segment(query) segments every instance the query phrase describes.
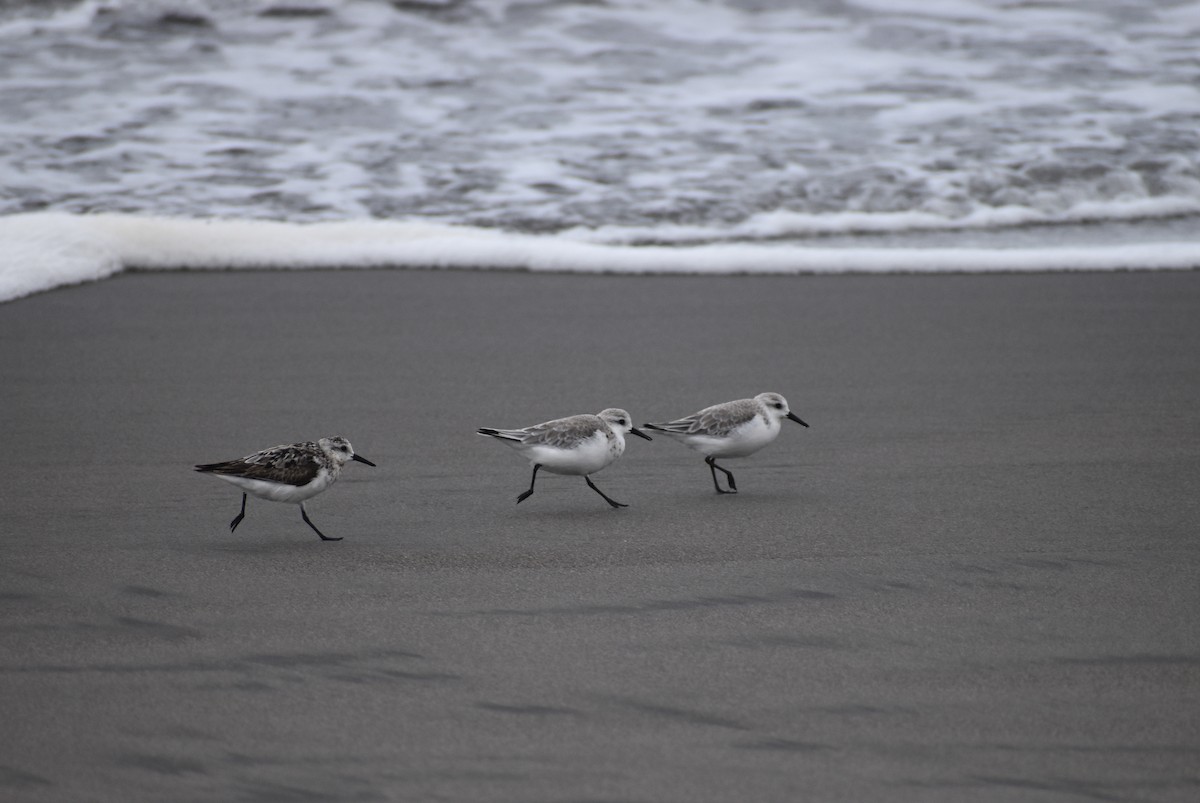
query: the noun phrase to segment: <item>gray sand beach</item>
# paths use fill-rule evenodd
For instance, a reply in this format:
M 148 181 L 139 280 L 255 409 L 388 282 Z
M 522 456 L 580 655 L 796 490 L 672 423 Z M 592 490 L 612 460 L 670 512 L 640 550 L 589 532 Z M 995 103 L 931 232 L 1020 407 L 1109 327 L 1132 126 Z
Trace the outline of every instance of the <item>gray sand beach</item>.
M 0 797 L 7 801 L 828 801 L 1194 801 L 1200 786 L 1200 272 L 961 276 L 637 277 L 451 272 L 136 273 L 0 305 L 0 403 L 5 425 L 0 623 Z M 473 433 L 478 426 L 513 427 L 616 405 L 630 410 L 639 425 L 767 390 L 781 392 L 811 429 L 788 424 L 769 449 L 729 465 L 742 493 L 718 497 L 700 455 L 664 438 L 630 440 L 625 457 L 593 479 L 629 509 L 612 510 L 577 477 L 540 476 L 536 495 L 517 507 L 530 471 L 518 454 Z M 278 444 L 342 434 L 378 468 L 350 464 L 336 487 L 306 505 L 314 522 L 341 543 L 321 543 L 293 507 L 252 499 L 237 533 L 228 532 L 241 494 L 191 467 Z

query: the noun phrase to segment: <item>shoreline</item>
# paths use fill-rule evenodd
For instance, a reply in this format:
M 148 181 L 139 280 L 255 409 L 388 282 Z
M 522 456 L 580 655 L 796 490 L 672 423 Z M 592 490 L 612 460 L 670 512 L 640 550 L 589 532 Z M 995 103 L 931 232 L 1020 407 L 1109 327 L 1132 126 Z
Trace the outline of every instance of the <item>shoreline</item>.
M 1110 230 L 1076 242 L 1065 230 L 1037 241 L 998 248 L 990 233 L 955 236 L 949 243 L 937 234 L 914 241 L 913 234 L 813 241 L 745 241 L 682 245 L 629 245 L 583 241 L 566 236 L 542 236 L 419 221 L 335 221 L 299 224 L 260 220 L 189 219 L 113 214 L 33 213 L 0 217 L 0 239 L 8 246 L 0 259 L 0 299 L 20 298 L 72 282 L 107 278 L 126 271 L 236 269 L 418 269 L 519 270 L 548 274 L 657 275 L 808 275 L 1010 273 L 1079 271 L 1170 270 L 1193 271 L 1200 267 L 1200 243 L 1191 236 L 1181 240 L 1105 242 L 1115 236 Z

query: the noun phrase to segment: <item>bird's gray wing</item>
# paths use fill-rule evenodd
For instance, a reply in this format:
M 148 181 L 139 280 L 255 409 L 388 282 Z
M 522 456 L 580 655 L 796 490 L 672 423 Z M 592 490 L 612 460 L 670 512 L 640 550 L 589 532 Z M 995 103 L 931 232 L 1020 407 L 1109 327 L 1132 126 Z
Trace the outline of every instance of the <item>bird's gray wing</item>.
M 525 429 L 526 435 L 522 442 L 528 445 L 544 445 L 556 448 L 571 449 L 590 438 L 599 430 L 604 431 L 608 430 L 596 415 L 584 414 L 553 420 Z
M 760 413 L 759 404 L 752 399 L 737 400 L 708 407 L 696 414 L 695 418 L 694 431 L 700 433 L 718 436 L 722 436 L 750 421 Z
M 722 436 L 753 419 L 760 411 L 757 403 L 752 399 L 744 399 L 711 406 L 689 416 L 666 423 L 648 425 L 673 434 Z

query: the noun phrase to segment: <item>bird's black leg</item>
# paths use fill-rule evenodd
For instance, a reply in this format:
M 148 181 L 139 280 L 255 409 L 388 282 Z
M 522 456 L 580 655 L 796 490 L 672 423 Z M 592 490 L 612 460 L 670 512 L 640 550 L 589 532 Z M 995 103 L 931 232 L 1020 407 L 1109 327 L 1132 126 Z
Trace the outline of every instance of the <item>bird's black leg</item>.
M 715 488 L 718 494 L 737 493 L 736 484 L 732 473 L 726 469 L 716 464 L 715 460 L 712 456 L 708 456 L 704 460 L 710 467 Z M 721 471 L 726 475 L 730 490 L 723 490 L 719 485 L 716 475 L 717 470 Z
M 234 518 L 230 524 L 230 528 L 231 532 L 235 531 L 237 527 L 244 518 L 245 514 L 245 509 L 247 497 L 247 493 L 243 493 L 242 505 L 240 513 Z
M 311 521 L 308 517 L 302 502 L 300 505 L 303 520 L 319 535 L 322 540 L 327 541 L 339 541 L 343 539 L 340 537 L 330 537 L 323 534 Z
M 628 507 L 628 505 L 617 502 L 606 495 L 591 481 L 590 477 L 585 475 L 585 480 L 590 487 L 610 504 L 614 508 Z
M 517 504 L 522 502 L 534 493 L 534 486 L 538 470 L 542 467 L 541 464 L 534 464 L 530 488 L 525 492 L 524 492 L 517 497 Z

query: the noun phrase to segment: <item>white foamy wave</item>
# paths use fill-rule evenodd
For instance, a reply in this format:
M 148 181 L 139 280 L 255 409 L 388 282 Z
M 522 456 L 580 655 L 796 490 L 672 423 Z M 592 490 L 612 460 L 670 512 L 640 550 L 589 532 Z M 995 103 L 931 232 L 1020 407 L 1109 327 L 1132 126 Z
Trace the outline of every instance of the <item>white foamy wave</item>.
M 43 214 L 18 215 L 0 218 L 0 302 L 65 285 L 106 278 L 124 269 L 119 242 L 101 228 L 72 215 L 47 213 Z
M 512 234 L 469 227 L 412 222 L 357 221 L 302 224 L 244 220 L 191 220 L 108 214 L 80 216 L 58 213 L 35 213 L 0 217 L 0 302 L 63 286 L 106 278 L 123 270 L 447 268 L 593 273 L 758 274 L 1033 271 L 1183 269 L 1200 268 L 1200 242 L 1165 242 L 1118 245 L 1023 248 L 833 248 L 783 244 L 742 243 L 689 246 L 637 246 L 588 243 L 561 236 Z
M 1109 221 L 1138 221 L 1200 215 L 1200 199 L 1164 197 L 1116 202 L 1082 202 L 1064 211 L 1050 211 L 1020 206 L 977 209 L 969 214 L 953 217 L 918 211 L 883 213 L 850 212 L 818 214 L 783 211 L 760 213 L 739 224 L 727 227 L 668 225 L 641 227 L 604 226 L 595 228 L 576 228 L 563 232 L 564 236 L 587 242 L 618 244 L 654 243 L 675 244 L 731 240 L 766 240 L 844 234 L 865 234 L 998 229 L 1036 225 L 1098 223 Z
M 1194 65 L 1200 2 L 1173 0 L 1048 3 L 993 0 L 677 0 L 549 3 L 501 0 L 5 0 L 0 15 L 0 170 L 5 176 L 0 215 L 45 210 L 318 222 L 362 218 L 415 218 L 528 233 L 596 229 L 587 241 L 682 243 L 852 232 L 934 231 L 1159 216 L 1156 206 L 1194 212 L 1200 201 L 1200 93 Z

